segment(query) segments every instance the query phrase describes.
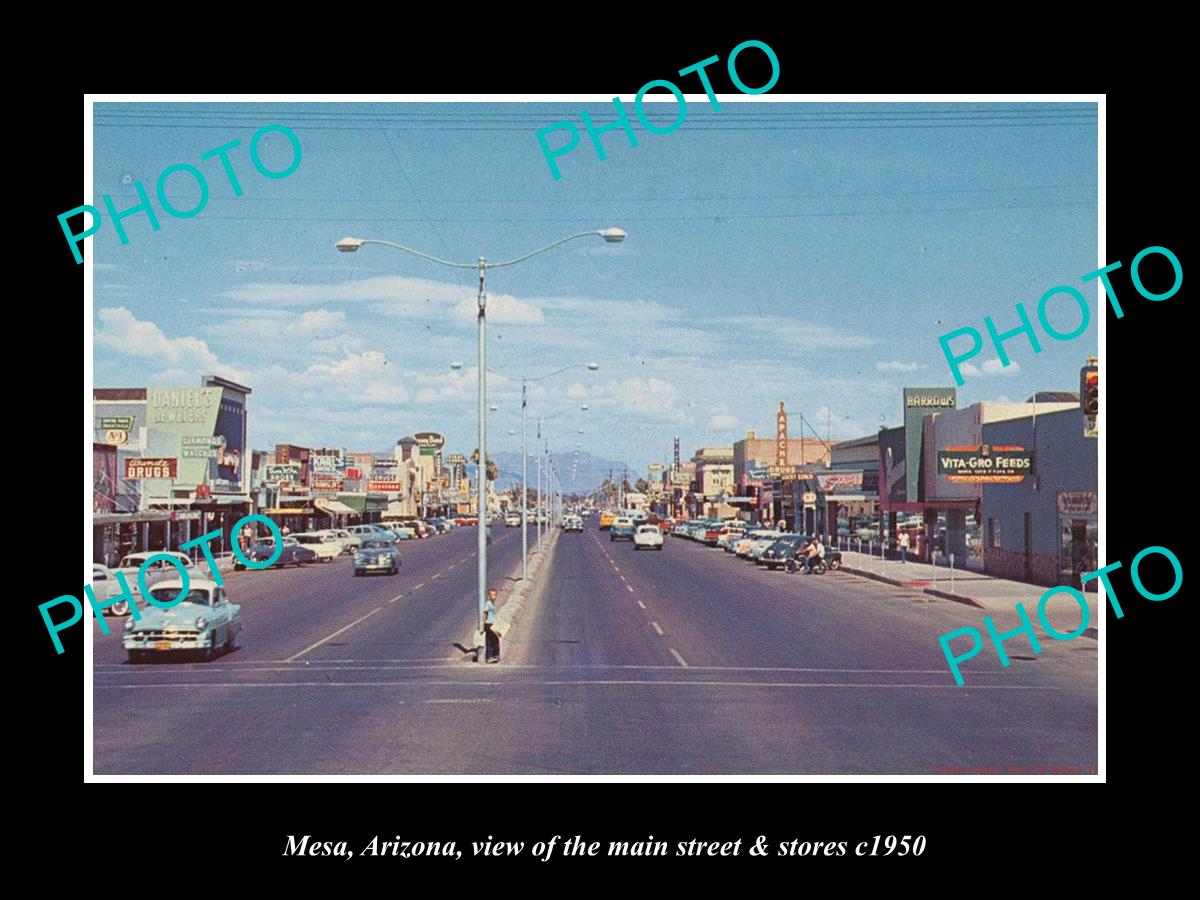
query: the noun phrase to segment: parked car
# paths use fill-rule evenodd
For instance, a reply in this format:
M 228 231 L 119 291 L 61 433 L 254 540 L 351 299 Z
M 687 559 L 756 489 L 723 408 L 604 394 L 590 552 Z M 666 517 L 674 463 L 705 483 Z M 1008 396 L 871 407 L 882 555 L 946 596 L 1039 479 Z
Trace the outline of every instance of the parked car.
M 295 565 L 299 567 L 317 560 L 317 554 L 307 547 L 303 546 L 293 536 L 283 537 L 278 557 L 271 567 L 277 567 L 281 568 L 287 565 Z M 272 539 L 253 544 L 244 555 L 250 560 L 254 562 L 264 561 L 272 558 L 276 551 L 276 544 Z M 249 568 L 238 559 L 235 563 L 235 569 L 240 570 Z
M 401 564 L 398 549 L 395 542 L 384 537 L 375 537 L 364 540 L 355 556 L 354 567 L 354 575 L 359 576 L 374 571 L 382 571 L 394 575 L 398 573 Z
M 141 662 L 151 652 L 199 650 L 210 660 L 223 648 L 228 651 L 236 650 L 240 643 L 239 636 L 243 626 L 240 605 L 230 602 L 225 589 L 206 579 L 189 579 L 188 592 L 184 599 L 166 610 L 149 604 L 140 611 L 140 619 L 129 618 L 124 627 L 123 644 L 131 663 Z M 178 597 L 184 587 L 181 579 L 164 579 L 150 588 L 150 594 L 159 601 L 168 602 Z
M 762 551 L 781 536 L 781 532 L 764 530 L 753 530 L 748 532 L 732 544 L 732 552 L 739 557 L 747 558 L 753 546 L 764 541 L 768 541 L 763 545 Z
M 564 517 L 562 528 L 566 532 L 583 532 L 583 521 L 581 517 L 573 515 Z
M 174 557 L 190 576 L 195 570 L 194 563 L 187 555 L 177 551 L 152 550 L 141 552 L 130 553 L 121 560 L 118 567 L 132 591 L 137 592 L 139 588 L 137 577 L 140 568 L 151 556 L 167 556 Z M 169 578 L 178 577 L 178 570 L 175 566 L 163 559 L 157 559 L 146 568 L 144 581 L 148 587 L 159 581 Z
M 509 511 L 505 517 L 505 523 L 506 527 L 520 527 L 521 523 L 521 513 L 518 511 Z
M 808 535 L 788 534 L 781 537 L 765 549 L 756 560 L 757 564 L 763 565 L 772 570 L 785 566 L 788 560 L 794 558 L 796 550 L 807 545 L 811 539 Z
M 315 532 L 313 533 L 300 533 L 291 536 L 302 546 L 310 550 L 315 554 L 317 561 L 329 563 L 342 554 L 342 544 L 333 534 Z
M 741 526 L 734 526 L 730 525 L 717 537 L 716 546 L 724 550 L 728 550 L 729 544 L 733 541 L 741 537 L 745 534 L 745 528 Z
M 318 533 L 324 533 L 333 535 L 338 541 L 344 553 L 352 553 L 358 547 L 360 540 L 358 536 L 345 529 L 326 529 Z
M 633 540 L 635 529 L 633 521 L 630 517 L 624 516 L 618 516 L 614 520 L 610 529 L 610 541 L 615 541 L 621 539 Z
M 121 587 L 115 576 L 114 571 L 101 564 L 93 564 L 91 587 L 97 603 L 100 604 L 112 597 L 122 593 Z M 103 609 L 105 613 L 117 616 L 123 616 L 129 613 L 129 600 L 120 600 Z M 136 595 L 138 591 L 135 581 L 131 580 L 129 576 L 125 575 L 126 582 L 132 594 Z
M 663 535 L 658 525 L 638 525 L 633 538 L 634 549 L 640 551 L 643 547 L 660 551 L 663 549 Z

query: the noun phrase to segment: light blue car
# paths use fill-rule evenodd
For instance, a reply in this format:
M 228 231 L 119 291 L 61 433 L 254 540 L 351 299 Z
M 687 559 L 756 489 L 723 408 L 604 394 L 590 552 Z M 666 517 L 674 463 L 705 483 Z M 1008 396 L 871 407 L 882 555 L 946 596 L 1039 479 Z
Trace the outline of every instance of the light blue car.
M 236 650 L 240 644 L 239 636 L 243 626 L 240 605 L 229 602 L 224 588 L 209 580 L 190 579 L 188 593 L 183 601 L 166 610 L 149 604 L 140 608 L 140 619 L 129 618 L 124 627 L 123 644 L 131 663 L 142 662 L 149 654 L 164 651 L 201 651 L 206 659 L 213 659 L 223 648 L 228 651 Z M 156 583 L 150 590 L 152 597 L 163 602 L 173 601 L 184 587 L 181 580 L 171 579 Z

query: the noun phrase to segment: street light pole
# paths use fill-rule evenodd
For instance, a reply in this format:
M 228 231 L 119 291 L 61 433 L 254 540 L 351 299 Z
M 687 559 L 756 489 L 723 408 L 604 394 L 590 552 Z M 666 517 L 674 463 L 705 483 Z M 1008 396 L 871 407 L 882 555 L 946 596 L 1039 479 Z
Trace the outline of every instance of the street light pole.
M 479 260 L 478 331 L 478 439 L 479 457 L 477 465 L 478 477 L 478 533 L 477 537 L 478 557 L 478 587 L 479 631 L 483 632 L 487 592 L 487 467 L 486 444 L 486 331 L 485 258 L 481 256 Z M 483 654 L 477 651 L 477 660 L 483 660 Z
M 479 275 L 478 317 L 479 399 L 479 446 L 478 529 L 479 581 L 478 590 L 480 625 L 482 629 L 487 591 L 487 558 L 486 527 L 487 509 L 486 402 L 486 353 L 485 346 L 486 324 L 485 269 L 511 266 L 578 238 L 596 235 L 611 243 L 620 243 L 626 238 L 625 232 L 617 227 L 572 234 L 522 256 L 510 260 L 488 264 L 481 255 L 476 263 L 460 263 L 442 259 L 390 241 L 344 237 L 336 243 L 337 250 L 346 253 L 355 252 L 367 243 L 389 246 L 439 264 L 460 269 L 478 267 Z M 477 653 L 477 662 L 484 662 L 484 656 Z
M 527 580 L 527 410 L 526 379 L 522 377 L 522 400 L 521 404 L 522 416 L 522 473 L 521 496 L 522 562 L 522 581 Z

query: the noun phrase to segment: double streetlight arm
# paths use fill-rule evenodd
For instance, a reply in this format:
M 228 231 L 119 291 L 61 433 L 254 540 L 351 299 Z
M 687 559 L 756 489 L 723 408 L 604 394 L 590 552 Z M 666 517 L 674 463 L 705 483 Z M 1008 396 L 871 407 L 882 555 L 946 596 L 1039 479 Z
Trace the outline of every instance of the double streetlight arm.
M 480 629 L 484 624 L 487 592 L 487 530 L 486 425 L 486 309 L 485 274 L 487 269 L 511 266 L 572 240 L 586 236 L 599 235 L 608 243 L 621 243 L 627 234 L 618 227 L 575 233 L 511 260 L 489 264 L 482 255 L 475 263 L 461 263 L 443 259 L 391 241 L 345 237 L 337 242 L 336 247 L 340 252 L 355 252 L 365 244 L 374 244 L 391 247 L 441 265 L 462 269 L 479 269 L 478 314 L 478 401 L 479 417 L 478 428 L 479 476 L 478 497 L 478 604 Z M 483 661 L 482 655 L 477 653 L 477 660 Z

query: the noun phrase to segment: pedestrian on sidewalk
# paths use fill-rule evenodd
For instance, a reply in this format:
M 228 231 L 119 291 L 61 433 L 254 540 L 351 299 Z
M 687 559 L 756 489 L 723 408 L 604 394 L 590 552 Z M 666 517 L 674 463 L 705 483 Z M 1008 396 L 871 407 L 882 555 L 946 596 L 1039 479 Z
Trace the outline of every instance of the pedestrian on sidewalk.
M 484 610 L 484 618 L 483 629 L 485 636 L 485 661 L 491 663 L 498 663 L 500 659 L 500 633 L 495 630 L 496 614 L 495 600 L 498 593 L 494 588 L 487 591 L 487 600 Z
M 907 553 L 910 546 L 910 537 L 908 531 L 904 529 L 899 536 L 898 543 L 901 555 L 901 562 L 906 564 L 907 558 Z

